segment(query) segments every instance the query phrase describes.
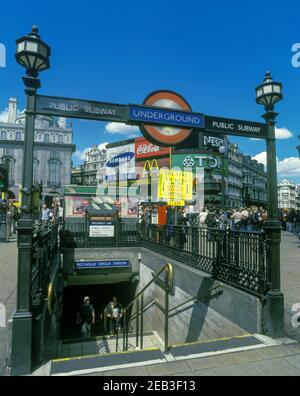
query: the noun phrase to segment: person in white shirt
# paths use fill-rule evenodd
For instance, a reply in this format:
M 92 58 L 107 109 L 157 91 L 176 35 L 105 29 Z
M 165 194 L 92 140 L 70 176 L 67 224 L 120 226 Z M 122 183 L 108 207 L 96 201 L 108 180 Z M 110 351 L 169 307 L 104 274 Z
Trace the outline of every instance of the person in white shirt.
M 204 207 L 200 213 L 199 212 L 199 217 L 200 227 L 206 227 L 206 223 L 205 223 L 207 215 L 208 215 L 208 213 Z

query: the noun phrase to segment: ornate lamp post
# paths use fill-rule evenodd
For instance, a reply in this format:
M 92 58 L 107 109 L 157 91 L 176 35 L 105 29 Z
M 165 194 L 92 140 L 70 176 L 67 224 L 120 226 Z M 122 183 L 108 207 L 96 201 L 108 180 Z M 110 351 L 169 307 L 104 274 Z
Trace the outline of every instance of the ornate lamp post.
M 262 116 L 265 120 L 268 127 L 267 154 L 267 175 L 268 179 L 267 186 L 268 196 L 267 200 L 268 204 L 268 219 L 264 226 L 264 230 L 266 234 L 267 250 L 267 270 L 269 286 L 269 290 L 266 296 L 266 303 L 265 307 L 266 319 L 265 332 L 272 337 L 281 337 L 284 333 L 284 300 L 283 295 L 280 289 L 280 254 L 281 226 L 278 217 L 277 173 L 276 152 L 275 127 L 277 114 L 279 113 L 274 112 L 276 102 L 282 101 L 282 84 L 273 80 L 270 72 L 267 72 L 263 83 L 256 88 L 256 102 L 264 106 L 266 113 Z
M 32 211 L 33 156 L 36 91 L 40 86 L 40 82 L 38 78 L 38 73 L 49 68 L 50 47 L 42 41 L 38 33 L 38 28 L 34 25 L 30 34 L 17 40 L 17 51 L 15 56 L 18 63 L 26 68 L 26 75 L 23 79 L 25 86 L 25 92 L 27 96 L 24 150 L 23 183 L 22 196 L 21 217 L 18 223 L 18 272 L 17 295 L 17 309 L 13 316 L 12 331 L 12 353 L 11 357 L 12 375 L 21 375 L 31 373 L 32 329 L 31 296 L 31 279 L 32 249 L 33 229 L 34 223 Z

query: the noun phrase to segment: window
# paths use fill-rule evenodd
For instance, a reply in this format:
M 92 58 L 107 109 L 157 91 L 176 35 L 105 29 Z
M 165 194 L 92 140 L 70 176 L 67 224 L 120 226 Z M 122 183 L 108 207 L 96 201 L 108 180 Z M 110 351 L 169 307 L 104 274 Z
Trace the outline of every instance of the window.
M 44 141 L 45 143 L 49 143 L 49 134 L 45 134 L 44 137 Z
M 21 132 L 16 132 L 16 136 L 15 134 L 16 140 L 21 140 Z
M 6 131 L 1 131 L 1 140 L 5 140 L 6 138 Z
M 50 185 L 56 186 L 60 185 L 60 162 L 55 160 L 49 162 L 49 181 Z
M 5 147 L 3 151 L 5 155 L 13 155 L 13 149 L 11 148 Z
M 59 135 L 58 138 L 58 143 L 63 143 L 64 142 L 63 135 Z
M 50 154 L 50 158 L 53 159 L 59 159 L 59 151 L 52 151 Z

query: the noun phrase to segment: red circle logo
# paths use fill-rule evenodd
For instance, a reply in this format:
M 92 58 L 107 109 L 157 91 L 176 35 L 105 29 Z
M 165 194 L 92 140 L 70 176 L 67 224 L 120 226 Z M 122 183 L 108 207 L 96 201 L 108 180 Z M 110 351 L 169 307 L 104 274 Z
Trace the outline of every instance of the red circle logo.
M 141 128 L 144 136 L 151 142 L 158 145 L 163 146 L 173 146 L 178 144 L 185 140 L 190 134 L 193 128 L 185 128 L 173 126 L 168 126 L 148 125 L 142 124 Z M 191 107 L 187 101 L 180 95 L 174 92 L 166 90 L 162 90 L 160 91 L 156 91 L 147 96 L 143 103 L 144 105 L 157 107 L 164 108 L 171 110 L 176 110 L 192 112 Z

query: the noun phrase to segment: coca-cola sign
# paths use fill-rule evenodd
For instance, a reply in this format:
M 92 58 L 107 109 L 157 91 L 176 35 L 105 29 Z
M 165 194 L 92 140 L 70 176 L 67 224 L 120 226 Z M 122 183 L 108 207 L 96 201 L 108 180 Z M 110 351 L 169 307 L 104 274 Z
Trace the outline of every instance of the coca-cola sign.
M 135 149 L 136 159 L 141 158 L 153 157 L 157 157 L 170 154 L 170 148 L 162 148 L 154 144 L 153 144 L 142 137 L 143 138 L 137 138 L 135 142 Z

